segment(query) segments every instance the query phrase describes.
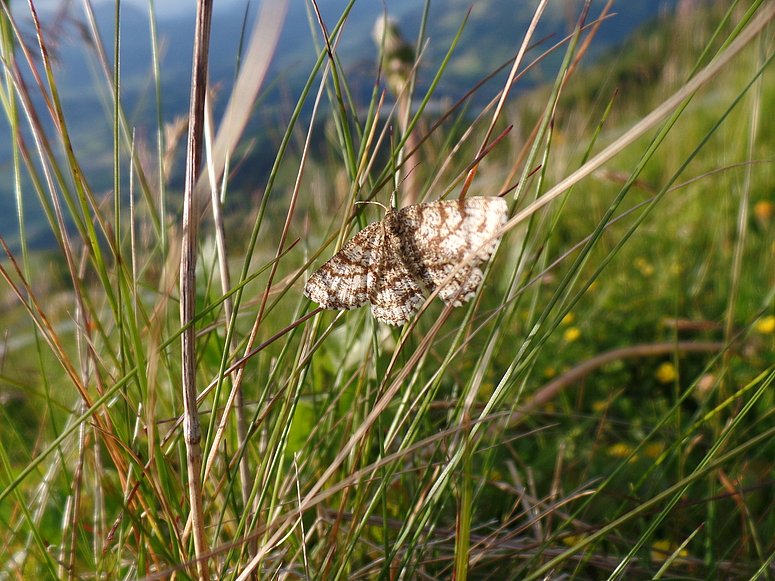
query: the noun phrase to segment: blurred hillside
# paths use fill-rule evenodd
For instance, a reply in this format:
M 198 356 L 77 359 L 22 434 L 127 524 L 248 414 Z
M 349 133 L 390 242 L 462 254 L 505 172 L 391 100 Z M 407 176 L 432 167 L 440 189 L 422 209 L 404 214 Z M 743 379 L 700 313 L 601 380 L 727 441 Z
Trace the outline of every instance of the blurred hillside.
M 56 78 L 75 152 L 96 195 L 113 187 L 113 107 L 103 68 L 97 59 L 86 16 L 75 5 L 63 4 L 63 9 L 43 14 L 44 33 L 56 64 Z M 422 72 L 436 70 L 470 10 L 464 30 L 447 71 L 437 89 L 435 98 L 456 100 L 481 79 L 514 56 L 515 38 L 521 38 L 533 13 L 534 1 L 515 4 L 508 0 L 450 0 L 431 4 L 426 33 L 427 43 L 419 76 L 421 94 L 433 76 Z M 153 73 L 151 30 L 148 13 L 131 4 L 122 3 L 120 16 L 122 104 L 139 141 L 152 143 L 158 117 L 168 124 L 187 112 L 194 13 L 157 19 L 160 62 L 162 112 L 158 113 Z M 273 156 L 271 131 L 284 123 L 315 60 L 320 36 L 316 23 L 301 0 L 292 0 L 272 67 L 263 88 L 267 89 L 246 136 L 256 136 L 250 180 L 261 184 Z M 337 49 L 356 99 L 366 100 L 374 87 L 377 50 L 371 38 L 372 27 L 383 9 L 381 2 L 355 2 Z M 210 72 L 211 84 L 226 95 L 236 74 L 243 35 L 252 27 L 257 9 L 253 3 L 249 7 L 229 5 L 216 11 L 213 24 Z M 589 64 L 618 47 L 638 27 L 672 11 L 679 0 L 615 3 L 614 15 L 603 23 L 587 56 Z M 0 148 L 0 233 L 15 247 L 18 229 L 13 191 L 11 140 L 3 140 Z M 535 37 L 545 41 L 532 51 L 535 56 L 561 39 L 572 27 L 581 1 L 571 0 L 550 3 Z M 53 242 L 42 223 L 43 215 L 30 183 L 24 183 L 28 242 L 31 248 L 50 246 Z M 397 19 L 407 41 L 414 42 L 420 26 L 423 4 L 410 0 L 387 2 L 388 14 Z M 115 8 L 109 2 L 97 4 L 94 15 L 105 51 L 112 59 L 116 17 Z M 554 77 L 560 54 L 545 60 L 517 86 L 518 93 Z M 330 31 L 347 5 L 346 0 L 321 1 L 321 11 Z M 503 72 L 475 94 L 473 106 L 487 101 L 502 86 Z M 35 43 L 30 18 L 19 5 L 16 15 L 32 47 Z M 594 0 L 589 19 L 598 14 L 606 2 Z M 179 182 L 181 167 L 171 176 L 173 189 Z M 216 101 L 216 117 L 222 113 L 223 101 Z M 682 5 L 693 5 L 700 0 L 684 0 Z

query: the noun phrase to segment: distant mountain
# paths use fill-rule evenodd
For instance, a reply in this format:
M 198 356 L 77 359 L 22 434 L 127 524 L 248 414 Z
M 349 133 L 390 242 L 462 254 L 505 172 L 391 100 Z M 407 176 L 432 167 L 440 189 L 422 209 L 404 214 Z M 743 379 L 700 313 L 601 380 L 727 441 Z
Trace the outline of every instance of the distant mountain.
M 448 0 L 431 2 L 426 37 L 430 40 L 420 70 L 420 82 L 428 84 L 470 9 L 470 16 L 437 95 L 457 98 L 490 71 L 515 55 L 533 12 L 534 2 L 507 0 Z M 76 150 L 90 183 L 96 192 L 112 189 L 112 106 L 102 70 L 82 32 L 84 25 L 71 23 L 63 25 L 52 50 L 57 62 L 56 78 Z M 132 126 L 151 141 L 157 117 L 148 13 L 124 1 L 121 11 L 121 97 Z M 265 87 L 281 75 L 283 90 L 268 93 L 261 109 L 277 107 L 282 99 L 293 101 L 317 57 L 308 14 L 308 2 L 291 0 L 286 21 Z M 159 19 L 157 23 L 161 52 L 161 85 L 163 120 L 168 121 L 187 113 L 194 14 L 190 12 L 176 17 Z M 364 99 L 371 93 L 376 70 L 376 48 L 371 38 L 372 26 L 384 7 L 376 0 L 358 0 L 351 12 L 337 49 L 347 75 Z M 245 5 L 229 4 L 215 12 L 212 32 L 210 82 L 221 84 L 219 106 L 223 106 L 234 78 L 244 25 L 246 38 L 252 29 L 258 2 L 252 2 L 246 14 Z M 603 23 L 589 54 L 591 59 L 620 44 L 638 25 L 674 8 L 678 0 L 615 3 L 616 16 Z M 11 144 L 6 139 L 0 142 L 0 234 L 12 239 L 18 228 L 10 175 Z M 552 1 L 534 38 L 552 37 L 544 45 L 548 48 L 571 30 L 582 0 Z M 407 41 L 415 42 L 424 4 L 415 0 L 386 0 L 389 15 L 397 19 Z M 95 14 L 105 47 L 112 60 L 116 10 L 107 2 L 95 6 Z M 330 32 L 347 4 L 346 0 L 322 0 L 321 11 Z M 42 213 L 28 183 L 25 187 L 28 221 L 42 220 Z M 532 74 L 528 83 L 551 79 L 562 52 L 541 65 L 543 73 Z M 479 94 L 480 99 L 489 98 L 500 86 L 496 82 Z M 605 1 L 593 0 L 590 19 L 597 15 Z M 319 39 L 319 29 L 313 17 L 312 27 Z M 262 119 L 259 115 L 252 129 L 257 130 Z
M 451 91 L 463 91 L 495 66 L 505 62 L 515 54 L 537 2 L 515 2 L 511 0 L 445 0 L 432 2 L 425 36 L 431 40 L 424 55 L 425 70 L 435 71 L 470 9 L 470 15 L 443 84 Z M 190 11 L 178 17 L 159 19 L 157 25 L 162 51 L 162 81 L 163 97 L 170 116 L 187 111 L 194 16 Z M 136 104 L 132 101 L 152 94 L 150 25 L 147 12 L 123 1 L 121 10 L 122 86 L 131 111 Z M 312 39 L 306 0 L 291 0 L 283 32 L 275 55 L 269 80 L 283 73 L 292 88 L 299 88 L 291 81 L 304 79 L 317 56 Z M 230 4 L 215 12 L 212 32 L 210 74 L 213 83 L 222 83 L 227 91 L 233 79 L 244 25 L 246 35 L 250 34 L 258 2 L 253 2 L 247 13 L 244 5 Z M 376 70 L 376 48 L 371 38 L 371 31 L 377 17 L 382 14 L 382 3 L 374 0 L 358 0 L 351 11 L 337 52 L 346 67 L 366 70 L 372 77 Z M 614 4 L 614 17 L 603 23 L 596 37 L 592 54 L 598 54 L 620 43 L 640 24 L 674 8 L 678 0 L 651 0 L 644 2 L 619 2 Z M 60 89 L 68 99 L 82 104 L 94 79 L 95 65 L 87 63 L 85 53 L 91 52 L 80 36 L 72 34 L 60 42 L 57 51 L 59 57 L 58 78 Z M 537 31 L 536 40 L 554 35 L 544 46 L 553 44 L 572 29 L 581 0 L 556 0 L 550 3 Z M 389 15 L 397 19 L 407 40 L 415 42 L 424 3 L 416 0 L 387 0 Z M 110 3 L 98 3 L 95 8 L 96 19 L 108 52 L 112 55 L 115 15 Z M 330 32 L 347 4 L 347 0 L 321 0 L 321 10 Z M 594 17 L 606 2 L 595 0 L 588 19 Z M 320 35 L 317 24 L 313 23 L 315 34 Z

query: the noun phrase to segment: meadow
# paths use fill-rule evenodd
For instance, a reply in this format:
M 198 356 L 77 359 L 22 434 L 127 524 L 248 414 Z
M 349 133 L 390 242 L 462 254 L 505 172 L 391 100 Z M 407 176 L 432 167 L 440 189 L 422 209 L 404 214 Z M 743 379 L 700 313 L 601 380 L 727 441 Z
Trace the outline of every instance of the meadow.
M 424 21 L 418 39 L 402 40 L 388 22 L 377 36 L 382 55 L 369 99 L 361 100 L 335 50 L 347 18 L 323 25 L 312 2 L 309 10 L 319 58 L 281 120 L 266 181 L 245 187 L 245 165 L 257 155 L 247 128 L 271 79 L 265 77 L 283 17 L 282 2 L 264 4 L 254 28 L 247 25 L 234 86 L 227 94 L 209 91 L 207 72 L 209 2 L 199 0 L 189 119 L 158 124 L 140 139 L 121 101 L 121 72 L 96 30 L 86 27 L 113 111 L 112 190 L 93 190 L 72 144 L 46 36 L 22 36 L 4 3 L 0 15 L 3 103 L 14 162 L 2 171 L 15 185 L 20 244 L 1 259 L 3 332 L 0 394 L 0 579 L 456 579 L 771 579 L 775 574 L 775 167 L 774 3 L 746 0 L 687 7 L 640 30 L 621 49 L 587 64 L 599 21 L 616 17 L 601 3 L 580 14 L 566 37 L 534 38 L 546 3 L 540 2 L 527 33 L 512 38 L 514 59 L 503 64 L 493 101 L 477 100 L 477 85 L 461 101 L 436 107 L 435 92 L 455 54 L 456 38 L 440 62 L 424 62 Z M 393 328 L 375 320 L 368 308 L 324 311 L 302 294 L 306 279 L 358 231 L 385 216 L 387 206 L 497 194 L 508 202 L 508 219 L 475 298 L 455 309 L 433 296 L 407 324 Z M 27 248 L 24 188 L 33 188 L 56 246 L 45 251 Z M 560 63 L 549 83 L 516 95 L 516 87 L 550 61 Z M 175 160 L 185 162 L 185 179 L 171 180 Z M 223 118 L 213 118 L 213 99 L 225 104 Z

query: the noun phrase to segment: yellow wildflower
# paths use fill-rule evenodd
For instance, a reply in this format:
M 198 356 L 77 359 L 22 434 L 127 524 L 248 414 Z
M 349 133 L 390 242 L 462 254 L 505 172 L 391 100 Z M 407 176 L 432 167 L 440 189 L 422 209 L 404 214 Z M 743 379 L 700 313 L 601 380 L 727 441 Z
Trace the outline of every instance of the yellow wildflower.
M 562 538 L 562 542 L 567 546 L 572 546 L 582 541 L 587 537 L 587 533 L 582 533 L 575 535 L 570 535 Z
M 679 545 L 670 541 L 663 540 L 661 541 L 657 541 L 652 544 L 651 557 L 653 561 L 661 562 L 666 560 L 670 556 L 678 549 Z M 688 557 L 690 553 L 685 549 L 683 549 L 677 554 L 682 557 Z
M 608 448 L 607 455 L 618 458 L 624 458 L 628 456 L 632 451 L 632 447 L 624 443 L 617 443 Z
M 775 330 L 775 316 L 770 315 L 762 318 L 755 324 L 755 328 L 759 333 L 766 334 L 772 334 Z
M 569 327 L 569 328 L 564 331 L 563 337 L 566 342 L 573 342 L 577 340 L 581 335 L 581 330 L 577 327 Z
M 654 267 L 646 258 L 640 257 L 635 260 L 635 266 L 640 272 L 643 276 L 648 277 L 652 276 L 655 271 Z
M 665 444 L 660 442 L 656 443 L 649 444 L 645 447 L 644 451 L 644 455 L 651 458 L 656 458 L 660 456 L 663 452 L 665 448 Z
M 673 382 L 677 376 L 677 372 L 675 366 L 669 362 L 665 362 L 659 366 L 656 372 L 656 377 L 659 382 L 665 384 Z
M 775 213 L 775 207 L 772 202 L 763 200 L 756 203 L 753 208 L 754 215 L 759 223 L 763 225 L 769 223 Z

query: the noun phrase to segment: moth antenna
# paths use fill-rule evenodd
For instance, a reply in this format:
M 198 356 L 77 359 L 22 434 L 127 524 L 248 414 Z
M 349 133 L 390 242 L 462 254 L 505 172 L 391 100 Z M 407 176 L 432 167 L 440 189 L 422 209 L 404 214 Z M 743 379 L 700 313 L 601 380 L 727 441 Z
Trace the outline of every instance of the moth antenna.
M 401 186 L 408 178 L 420 164 L 418 163 L 413 166 L 408 170 L 406 174 L 398 183 L 393 191 L 391 195 L 391 204 L 393 208 L 398 208 L 397 199 L 397 191 Z
M 400 181 L 398 184 L 397 188 L 401 186 L 407 179 L 411 173 L 412 173 L 422 164 L 418 163 L 417 163 L 410 168 L 409 168 L 405 175 Z
M 372 204 L 380 206 L 387 213 L 389 210 L 386 206 L 381 203 L 377 201 L 369 200 L 365 200 L 363 201 L 355 201 L 355 204 Z

